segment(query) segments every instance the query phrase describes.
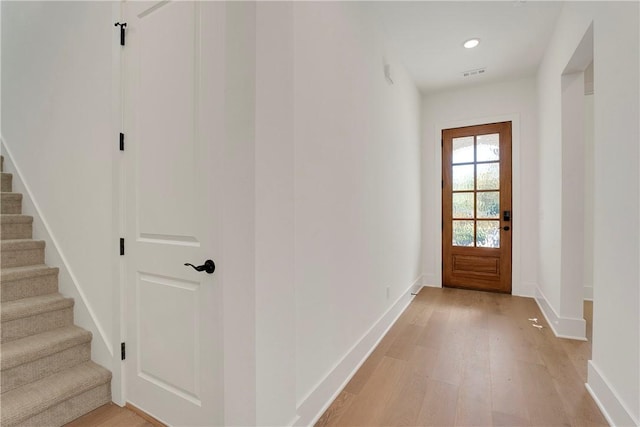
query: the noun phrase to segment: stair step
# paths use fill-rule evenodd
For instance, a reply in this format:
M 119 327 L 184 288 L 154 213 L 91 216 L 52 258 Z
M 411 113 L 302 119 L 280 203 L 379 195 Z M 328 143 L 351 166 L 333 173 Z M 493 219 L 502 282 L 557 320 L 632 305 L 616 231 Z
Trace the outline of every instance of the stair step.
M 1 172 L 3 173 L 0 173 L 0 190 L 3 192 L 12 192 L 12 175 L 13 174 Z
M 0 342 L 7 342 L 73 324 L 73 312 L 74 300 L 57 294 L 39 296 L 1 303 L 0 319 L 2 324 Z
M 22 202 L 23 196 L 21 193 L 3 192 L 0 195 L 0 202 L 1 214 L 20 214 L 22 211 Z
M 0 250 L 2 253 L 0 264 L 0 268 L 18 267 L 22 266 L 44 264 L 44 254 L 45 242 L 28 239 L 17 239 L 15 240 L 4 240 L 0 241 Z
M 84 329 L 71 325 L 9 342 L 2 346 L 2 357 L 0 361 L 1 377 L 0 381 L 1 393 L 5 393 L 13 389 L 90 360 L 92 334 Z
M 4 240 L 15 239 L 30 239 L 32 236 L 32 231 L 33 217 L 19 214 L 2 214 L 0 217 L 0 239 Z
M 90 361 L 74 367 L 20 387 L 6 393 L 2 394 L 2 410 L 0 423 L 4 427 L 27 426 L 60 426 L 98 407 L 111 401 L 110 386 L 111 372 Z
M 58 289 L 58 268 L 53 268 L 43 264 L 38 265 L 8 268 L 4 268 L 0 270 L 0 282 L 1 286 L 0 295 L 2 302 L 10 301 L 42 295 L 57 293 Z

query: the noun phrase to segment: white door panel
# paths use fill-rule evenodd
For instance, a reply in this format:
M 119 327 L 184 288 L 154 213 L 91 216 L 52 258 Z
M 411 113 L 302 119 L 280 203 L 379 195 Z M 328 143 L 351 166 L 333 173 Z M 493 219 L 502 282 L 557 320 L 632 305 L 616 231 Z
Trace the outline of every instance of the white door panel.
M 216 202 L 218 172 L 217 159 L 222 131 L 216 128 L 222 108 L 223 97 L 215 82 L 222 81 L 223 35 L 223 4 L 203 2 L 124 2 L 127 27 L 126 45 L 123 49 L 124 117 L 126 140 L 125 162 L 126 210 L 126 275 L 127 321 L 126 400 L 170 425 L 222 425 L 222 405 L 221 276 L 219 265 L 216 273 L 197 272 L 183 263 L 203 264 L 206 259 L 219 259 L 219 211 Z

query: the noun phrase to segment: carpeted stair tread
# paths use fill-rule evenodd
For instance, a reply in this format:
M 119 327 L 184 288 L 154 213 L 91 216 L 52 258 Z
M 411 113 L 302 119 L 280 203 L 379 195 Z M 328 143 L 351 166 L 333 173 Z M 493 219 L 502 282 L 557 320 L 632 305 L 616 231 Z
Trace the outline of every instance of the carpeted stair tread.
M 0 190 L 3 192 L 11 192 L 12 190 L 12 183 L 13 175 L 9 173 L 5 173 L 4 172 L 0 173 Z
M 15 425 L 67 400 L 84 393 L 110 381 L 112 373 L 98 365 L 90 361 L 31 383 L 10 391 L 2 395 L 2 412 L 0 422 L 3 426 L 10 426 Z
M 30 239 L 20 238 L 22 239 L 12 239 L 0 240 L 0 250 L 2 253 L 0 260 L 0 267 L 4 268 L 43 264 L 45 255 L 44 251 L 45 245 L 45 241 L 38 241 Z
M 29 223 L 33 223 L 33 217 L 31 216 L 19 214 L 2 214 L 0 217 L 0 224 L 10 224 Z
M 66 308 L 73 307 L 75 301 L 71 298 L 65 298 L 60 293 L 52 294 L 20 299 L 19 300 L 3 302 L 1 305 L 2 311 L 0 315 L 1 322 L 6 322 L 36 315 L 52 311 L 61 310 Z
M 20 214 L 22 211 L 22 201 L 23 197 L 21 193 L 1 192 L 0 194 L 1 214 Z
M 4 268 L 0 269 L 0 281 L 14 281 L 26 278 L 32 278 L 52 274 L 57 274 L 59 270 L 57 267 L 50 267 L 44 263 L 39 265 L 35 265 L 16 267 Z
M 0 361 L 0 369 L 5 370 L 30 362 L 84 343 L 90 342 L 92 338 L 92 333 L 74 325 L 64 327 L 15 340 L 2 345 L 2 358 Z
M 5 302 L 42 295 L 50 294 L 58 292 L 58 277 L 59 269 L 47 266 L 43 264 L 4 268 L 0 269 L 0 281 L 1 285 L 0 300 Z
M 16 250 L 37 249 L 45 247 L 45 242 L 43 241 L 28 239 L 8 239 L 0 242 L 0 250 L 3 252 L 7 251 Z
M 13 192 L 13 175 L 4 171 L 4 157 L 0 156 L 0 341 L 0 427 L 61 426 L 111 401 L 111 372 L 91 361 L 91 349 L 92 333 L 73 324 L 74 300 L 58 294 L 58 277 L 60 270 L 45 264 L 45 241 L 32 239 L 34 217 L 22 214 L 23 194 Z
M 29 239 L 32 237 L 33 217 L 31 216 L 19 214 L 2 214 L 0 217 L 0 236 L 2 240 L 23 239 Z

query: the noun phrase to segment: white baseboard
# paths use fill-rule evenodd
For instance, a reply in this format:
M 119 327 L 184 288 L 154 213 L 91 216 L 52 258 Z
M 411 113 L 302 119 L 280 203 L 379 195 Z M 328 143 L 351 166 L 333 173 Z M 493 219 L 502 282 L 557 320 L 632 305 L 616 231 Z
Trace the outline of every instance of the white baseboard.
M 585 286 L 584 289 L 584 300 L 591 301 L 593 301 L 593 287 L 589 286 Z
M 603 414 L 608 423 L 612 426 L 626 427 L 635 426 L 640 426 L 640 420 L 635 419 L 620 398 L 614 389 L 606 378 L 597 367 L 592 360 L 588 360 L 588 381 L 585 385 L 588 391 Z
M 23 197 L 22 204 L 24 214 L 33 216 L 33 229 L 34 235 L 39 240 L 45 241 L 45 258 L 48 265 L 59 268 L 59 275 L 58 280 L 60 292 L 65 296 L 74 298 L 74 322 L 79 326 L 92 332 L 93 336 L 92 345 L 92 360 L 111 370 L 113 364 L 114 354 L 112 345 L 93 310 L 57 241 L 52 231 L 19 167 L 15 164 L 13 156 L 4 139 L 0 137 L 0 142 L 5 158 L 5 171 L 13 174 L 13 182 L 14 192 L 22 193 Z
M 442 285 L 440 284 L 427 283 L 423 283 L 422 286 L 425 287 L 442 288 Z
M 555 337 L 586 341 L 586 321 L 583 319 L 560 317 L 549 303 L 539 287 L 537 287 L 535 299 L 541 311 L 555 335 Z
M 422 276 L 420 276 L 413 283 L 346 354 L 329 373 L 301 402 L 298 406 L 296 419 L 292 421 L 292 425 L 301 426 L 313 426 L 335 399 L 372 352 L 391 327 L 405 310 L 413 298 L 412 293 L 417 293 L 422 286 Z

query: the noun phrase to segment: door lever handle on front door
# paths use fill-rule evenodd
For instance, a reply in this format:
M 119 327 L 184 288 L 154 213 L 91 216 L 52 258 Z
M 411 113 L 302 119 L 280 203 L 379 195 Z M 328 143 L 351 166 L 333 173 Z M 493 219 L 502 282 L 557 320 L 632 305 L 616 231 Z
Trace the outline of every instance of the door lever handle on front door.
M 183 264 L 186 266 L 190 266 L 195 269 L 195 270 L 200 272 L 202 271 L 206 271 L 206 273 L 211 274 L 214 272 L 216 267 L 214 261 L 209 259 L 210 260 L 206 260 L 204 264 L 199 266 L 195 266 L 195 265 L 188 263 Z

